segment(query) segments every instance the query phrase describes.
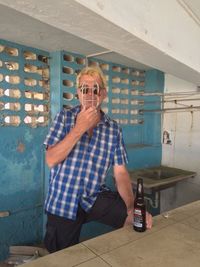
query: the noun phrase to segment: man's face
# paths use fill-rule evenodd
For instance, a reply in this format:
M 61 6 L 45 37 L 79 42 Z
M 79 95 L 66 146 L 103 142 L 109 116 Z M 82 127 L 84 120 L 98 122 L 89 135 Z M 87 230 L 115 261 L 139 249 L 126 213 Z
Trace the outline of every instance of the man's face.
M 77 89 L 79 100 L 82 106 L 86 108 L 86 109 L 90 107 L 99 107 L 106 96 L 106 89 L 101 87 L 101 81 L 99 77 L 97 76 L 84 75 L 80 77 L 79 84 L 79 88 Z

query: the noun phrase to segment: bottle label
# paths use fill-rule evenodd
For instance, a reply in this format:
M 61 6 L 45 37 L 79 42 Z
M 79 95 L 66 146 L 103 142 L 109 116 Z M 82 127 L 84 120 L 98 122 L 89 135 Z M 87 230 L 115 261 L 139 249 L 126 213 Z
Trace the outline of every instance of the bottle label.
M 133 221 L 134 225 L 134 226 L 142 228 L 143 226 L 143 221 L 142 214 L 141 210 L 137 209 L 135 209 L 134 212 L 134 223 Z

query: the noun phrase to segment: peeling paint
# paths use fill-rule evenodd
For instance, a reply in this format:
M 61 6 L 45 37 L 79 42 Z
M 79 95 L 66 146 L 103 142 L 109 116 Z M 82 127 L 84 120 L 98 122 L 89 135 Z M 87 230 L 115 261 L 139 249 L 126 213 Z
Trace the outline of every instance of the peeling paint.
M 31 134 L 31 129 L 27 129 L 26 128 L 24 137 L 27 142 L 31 142 L 33 139 L 33 134 Z
M 23 153 L 25 149 L 25 145 L 21 142 L 20 141 L 17 147 L 17 151 L 21 153 Z

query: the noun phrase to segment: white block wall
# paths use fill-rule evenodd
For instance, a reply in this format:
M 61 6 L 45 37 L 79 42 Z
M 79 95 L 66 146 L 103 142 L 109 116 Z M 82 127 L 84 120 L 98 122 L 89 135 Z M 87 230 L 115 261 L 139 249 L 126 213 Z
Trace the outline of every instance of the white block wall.
M 197 176 L 175 185 L 177 186 L 166 190 L 161 193 L 161 212 L 179 206 L 200 198 L 200 110 L 191 113 L 190 111 L 184 112 L 164 113 L 163 118 L 163 131 L 167 130 L 170 135 L 171 144 L 162 144 L 162 165 L 189 170 L 197 172 Z M 165 93 L 186 92 L 184 91 L 190 92 L 191 96 L 181 96 L 175 98 L 177 99 L 196 99 L 200 98 L 200 93 L 196 92 L 196 86 L 183 80 L 177 78 L 171 75 L 165 74 Z M 200 100 L 191 100 L 187 101 L 180 101 L 181 105 L 173 103 L 165 103 L 163 108 L 168 108 L 183 107 L 183 104 L 186 105 L 200 106 Z

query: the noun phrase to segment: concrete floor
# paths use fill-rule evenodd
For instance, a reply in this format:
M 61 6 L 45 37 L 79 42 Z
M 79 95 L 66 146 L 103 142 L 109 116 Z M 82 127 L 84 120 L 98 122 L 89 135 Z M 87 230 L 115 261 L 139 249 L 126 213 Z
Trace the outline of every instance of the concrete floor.
M 74 266 L 87 267 L 99 266 L 100 267 L 110 267 L 108 266 L 119 267 L 146 266 L 153 267 L 186 267 L 190 266 L 195 267 L 199 267 L 200 257 L 200 200 L 177 209 L 173 210 L 168 213 L 154 217 L 152 229 L 142 233 L 135 232 L 132 226 L 128 227 L 124 227 L 120 229 L 97 237 L 83 242 L 79 244 L 35 260 L 22 266 L 33 267 L 53 267 L 57 266 L 62 267 L 70 267 Z

